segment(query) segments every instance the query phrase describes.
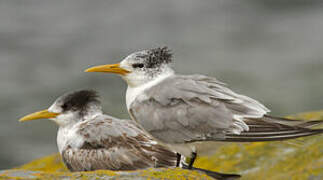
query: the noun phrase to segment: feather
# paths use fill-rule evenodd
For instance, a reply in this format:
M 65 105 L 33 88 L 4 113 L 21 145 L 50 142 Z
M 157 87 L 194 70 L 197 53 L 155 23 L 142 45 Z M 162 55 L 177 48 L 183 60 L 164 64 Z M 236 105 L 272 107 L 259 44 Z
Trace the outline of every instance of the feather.
M 93 119 L 81 122 L 77 126 L 76 136 L 70 139 L 62 152 L 62 155 L 64 162 L 71 171 L 87 171 L 100 169 L 121 170 L 133 170 L 154 167 L 175 167 L 177 158 L 176 153 L 167 149 L 167 148 L 158 144 L 148 135 L 137 126 L 131 120 L 120 120 L 104 114 Z M 75 147 L 73 143 L 76 139 L 83 139 L 83 143 L 79 146 Z

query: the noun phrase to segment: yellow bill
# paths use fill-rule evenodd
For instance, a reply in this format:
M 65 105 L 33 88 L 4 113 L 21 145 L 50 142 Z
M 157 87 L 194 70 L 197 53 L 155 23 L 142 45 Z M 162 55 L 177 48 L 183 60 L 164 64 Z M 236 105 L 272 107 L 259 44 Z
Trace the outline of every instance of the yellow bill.
M 85 72 L 99 72 L 110 73 L 114 73 L 122 75 L 125 75 L 131 72 L 127 70 L 120 67 L 120 66 L 119 62 L 118 64 L 114 64 L 102 65 L 92 67 L 85 70 Z
M 50 112 L 47 110 L 43 110 L 41 111 L 40 111 L 27 115 L 23 117 L 19 120 L 20 122 L 33 120 L 40 119 L 45 119 L 54 118 L 60 114 L 58 113 L 54 113 Z

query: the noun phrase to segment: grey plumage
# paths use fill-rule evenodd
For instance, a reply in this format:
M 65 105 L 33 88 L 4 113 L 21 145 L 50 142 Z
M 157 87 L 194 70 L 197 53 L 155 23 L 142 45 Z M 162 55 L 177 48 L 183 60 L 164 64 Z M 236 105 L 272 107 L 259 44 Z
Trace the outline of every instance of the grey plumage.
M 172 75 L 154 86 L 147 89 L 131 103 L 129 111 L 133 118 L 142 125 L 144 129 L 157 139 L 167 144 L 176 144 L 206 141 L 252 142 L 257 141 L 264 141 L 283 140 L 322 133 L 323 130 L 313 130 L 307 128 L 322 123 L 322 121 L 316 121 L 308 122 L 284 119 L 285 118 L 274 118 L 266 115 L 269 111 L 267 108 L 258 102 L 246 96 L 240 95 L 227 88 L 225 84 L 219 81 L 214 78 L 201 75 Z
M 65 146 L 62 152 L 62 158 L 69 169 L 73 171 L 85 171 L 101 169 L 120 170 L 132 170 L 153 167 L 175 167 L 177 158 L 175 153 L 158 144 L 154 141 L 129 120 L 121 120 L 105 115 L 101 115 L 87 121 L 81 122 L 73 127 L 76 131 L 73 138 L 70 139 Z M 80 140 L 82 141 L 76 148 L 74 145 L 76 140 Z
M 130 112 L 133 116 L 143 127 L 147 131 L 157 138 L 168 143 L 184 143 L 191 140 L 211 137 L 215 139 L 224 139 L 227 133 L 239 134 L 240 132 L 250 130 L 243 120 L 244 118 L 260 118 L 269 110 L 253 99 L 235 93 L 229 89 L 222 83 L 213 78 L 200 75 L 185 76 L 181 75 L 173 75 L 154 86 L 144 91 L 144 98 L 137 98 L 130 106 Z

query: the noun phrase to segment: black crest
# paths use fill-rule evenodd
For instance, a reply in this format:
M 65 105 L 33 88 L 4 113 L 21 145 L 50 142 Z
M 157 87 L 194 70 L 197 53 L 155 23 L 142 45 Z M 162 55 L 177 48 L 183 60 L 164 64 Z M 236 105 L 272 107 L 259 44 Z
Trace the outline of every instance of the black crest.
M 73 92 L 69 94 L 68 94 L 62 99 L 63 101 L 62 107 L 64 111 L 73 110 L 81 110 L 81 112 L 85 110 L 88 104 L 94 102 L 99 103 L 98 97 L 99 97 L 97 92 L 93 90 L 81 90 L 79 91 Z
M 170 50 L 166 47 L 161 47 L 163 48 L 157 48 L 148 50 L 147 59 L 147 68 L 152 68 L 157 67 L 162 64 L 167 64 L 172 62 L 172 54 Z

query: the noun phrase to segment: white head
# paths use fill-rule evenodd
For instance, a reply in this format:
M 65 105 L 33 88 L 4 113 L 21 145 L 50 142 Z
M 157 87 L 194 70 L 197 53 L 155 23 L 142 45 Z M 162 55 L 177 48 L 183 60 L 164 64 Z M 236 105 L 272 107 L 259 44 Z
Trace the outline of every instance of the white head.
M 91 90 L 82 90 L 78 91 L 67 93 L 59 97 L 48 109 L 30 114 L 20 119 L 20 121 L 26 121 L 38 119 L 47 119 L 52 120 L 57 123 L 61 127 L 71 125 L 78 122 L 83 121 L 94 116 L 98 114 L 102 114 L 101 106 L 96 92 Z
M 166 46 L 162 48 L 158 48 L 147 50 L 140 51 L 133 53 L 128 56 L 118 64 L 113 64 L 97 66 L 87 69 L 86 72 L 98 72 L 115 73 L 121 75 L 124 80 L 129 84 L 127 85 L 134 87 L 142 85 L 163 75 L 170 74 L 174 73 L 170 65 L 172 60 L 172 55 Z

